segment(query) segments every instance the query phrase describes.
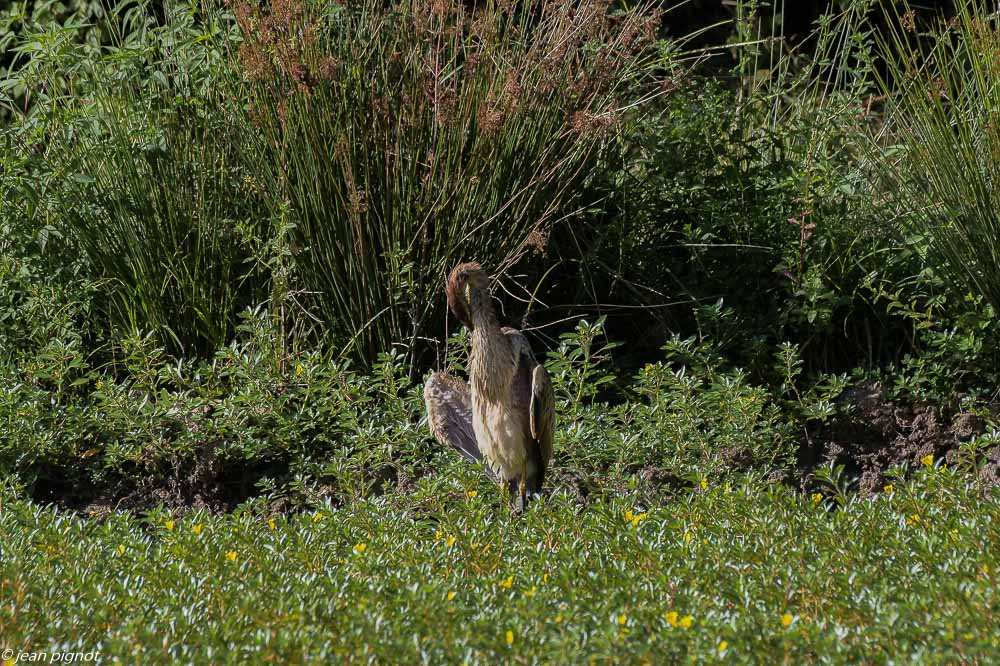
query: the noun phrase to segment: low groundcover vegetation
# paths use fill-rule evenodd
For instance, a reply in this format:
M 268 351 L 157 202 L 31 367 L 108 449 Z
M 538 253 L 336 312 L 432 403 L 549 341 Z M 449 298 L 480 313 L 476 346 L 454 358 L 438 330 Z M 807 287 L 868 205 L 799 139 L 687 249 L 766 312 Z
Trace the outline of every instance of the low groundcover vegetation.
M 458 462 L 403 494 L 396 493 L 338 506 L 325 505 L 288 517 L 270 517 L 255 503 L 220 518 L 198 510 L 176 518 L 161 510 L 139 517 L 119 513 L 102 523 L 19 502 L 5 505 L 0 570 L 4 583 L 4 638 L 6 645 L 65 650 L 93 650 L 126 663 L 289 661 L 362 661 L 423 663 L 756 661 L 788 659 L 795 662 L 988 663 L 1000 648 L 996 627 L 1000 505 L 988 489 L 969 484 L 967 474 L 932 464 L 908 481 L 897 481 L 877 497 L 836 505 L 824 495 L 810 497 L 751 478 L 727 481 L 712 477 L 664 505 L 648 505 L 626 487 L 592 496 L 583 507 L 570 493 L 558 490 L 512 523 L 495 487 Z

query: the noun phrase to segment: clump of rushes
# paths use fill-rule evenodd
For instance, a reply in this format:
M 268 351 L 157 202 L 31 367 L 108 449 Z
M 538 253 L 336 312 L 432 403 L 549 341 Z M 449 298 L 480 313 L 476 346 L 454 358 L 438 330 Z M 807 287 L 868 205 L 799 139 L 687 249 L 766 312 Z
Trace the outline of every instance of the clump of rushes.
M 476 256 L 501 272 L 529 248 L 543 246 L 549 226 L 573 199 L 577 184 L 590 175 L 612 131 L 654 91 L 655 45 L 659 14 L 646 4 L 627 11 L 612 11 L 610 2 L 490 2 L 474 9 L 450 0 L 364 1 L 343 6 L 337 3 L 279 0 L 267 12 L 244 0 L 233 0 L 232 7 L 244 39 L 234 57 L 242 71 L 250 121 L 260 129 L 261 148 L 251 154 L 262 177 L 274 184 L 275 204 L 288 206 L 295 217 L 288 246 L 303 249 L 295 259 L 302 292 L 309 294 L 309 305 L 346 352 L 365 363 L 393 343 L 404 343 L 415 355 L 419 341 L 442 310 L 438 287 L 450 264 Z
M 961 0 L 955 3 L 955 16 L 927 30 L 907 6 L 889 24 L 897 26 L 880 45 L 886 64 L 886 75 L 878 79 L 888 104 L 885 135 L 894 150 L 890 159 L 881 153 L 878 162 L 885 190 L 893 194 L 901 217 L 913 226 L 905 230 L 912 236 L 923 235 L 928 241 L 935 267 L 963 288 L 984 295 L 995 308 L 1000 308 L 1000 163 L 1000 89 L 996 84 L 1000 71 L 1000 29 L 994 7 L 977 0 Z
M 131 334 L 154 333 L 159 344 L 172 353 L 209 356 L 231 339 L 239 312 L 259 299 L 248 269 L 248 255 L 237 232 L 236 221 L 261 215 L 264 209 L 240 179 L 241 173 L 228 167 L 233 154 L 219 120 L 191 105 L 139 101 L 137 91 L 109 97 L 104 90 L 95 96 L 105 113 L 101 115 L 104 133 L 82 134 L 77 142 L 79 165 L 87 183 L 82 190 L 94 203 L 88 204 L 82 194 L 64 201 L 64 212 L 84 251 L 106 281 L 106 292 L 99 301 L 119 341 Z M 115 105 L 126 106 L 125 114 L 112 111 Z
M 58 203 L 58 231 L 72 234 L 101 284 L 96 300 L 101 328 L 107 326 L 109 343 L 120 349 L 133 336 L 151 334 L 153 341 L 171 354 L 208 357 L 232 340 L 241 311 L 267 297 L 263 287 L 268 277 L 250 264 L 250 252 L 240 232 L 241 222 L 266 216 L 269 211 L 256 183 L 239 168 L 240 134 L 230 115 L 231 101 L 213 81 L 221 67 L 219 41 L 225 37 L 214 17 L 204 17 L 208 38 L 182 7 L 167 2 L 165 25 L 155 29 L 135 28 L 135 12 L 114 13 L 128 37 L 110 36 L 113 46 L 71 66 L 75 88 L 53 87 L 52 121 L 46 123 L 47 161 L 55 173 L 65 174 Z

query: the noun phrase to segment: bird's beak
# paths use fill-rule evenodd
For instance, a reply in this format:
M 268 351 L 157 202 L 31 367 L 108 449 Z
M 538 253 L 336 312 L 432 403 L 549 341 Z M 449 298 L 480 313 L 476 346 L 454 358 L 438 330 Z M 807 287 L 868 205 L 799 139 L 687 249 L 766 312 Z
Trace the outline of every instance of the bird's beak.
M 460 321 L 471 330 L 473 328 L 466 294 L 463 293 L 453 285 L 449 285 L 446 294 L 449 307 Z
M 474 328 L 472 321 L 472 319 L 467 300 L 461 299 L 459 303 L 459 307 L 456 312 L 457 316 L 463 324 L 471 330 Z

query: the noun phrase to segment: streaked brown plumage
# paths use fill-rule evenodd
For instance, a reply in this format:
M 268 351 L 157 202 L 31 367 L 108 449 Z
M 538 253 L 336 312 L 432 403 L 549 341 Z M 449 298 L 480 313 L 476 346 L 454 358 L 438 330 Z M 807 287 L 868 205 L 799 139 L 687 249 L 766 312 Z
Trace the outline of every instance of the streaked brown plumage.
M 424 394 L 431 430 L 437 439 L 454 447 L 466 458 L 485 461 L 489 471 L 499 482 L 508 484 L 520 510 L 524 509 L 527 499 L 540 493 L 552 452 L 555 422 L 553 390 L 548 373 L 535 359 L 527 339 L 519 330 L 499 326 L 490 295 L 488 278 L 477 263 L 457 265 L 449 277 L 446 290 L 449 305 L 459 319 L 473 330 L 469 371 L 469 385 L 442 372 L 435 373 L 426 381 Z

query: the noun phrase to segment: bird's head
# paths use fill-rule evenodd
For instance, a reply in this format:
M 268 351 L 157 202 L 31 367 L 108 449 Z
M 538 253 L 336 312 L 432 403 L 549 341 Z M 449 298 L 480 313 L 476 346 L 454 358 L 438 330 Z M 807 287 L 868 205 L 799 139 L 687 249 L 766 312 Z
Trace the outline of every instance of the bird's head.
M 473 328 L 472 304 L 474 300 L 474 294 L 481 291 L 485 292 L 489 286 L 489 278 L 478 263 L 471 262 L 458 265 L 454 268 L 449 276 L 446 287 L 446 293 L 449 306 L 459 320 L 469 328 Z

